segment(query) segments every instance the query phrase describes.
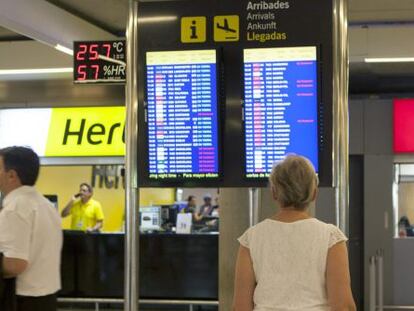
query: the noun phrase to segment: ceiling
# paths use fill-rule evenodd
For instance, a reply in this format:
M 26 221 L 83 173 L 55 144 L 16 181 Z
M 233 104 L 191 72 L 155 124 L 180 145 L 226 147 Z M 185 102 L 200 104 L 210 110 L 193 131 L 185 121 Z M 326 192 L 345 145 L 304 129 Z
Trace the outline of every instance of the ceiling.
M 128 9 L 128 0 L 44 0 L 105 30 L 119 37 L 123 37 L 125 33 Z M 351 27 L 354 25 L 362 25 L 402 23 L 410 23 L 414 24 L 413 15 L 414 17 L 414 1 L 410 0 L 400 0 L 396 1 L 384 0 L 349 0 L 349 20 Z M 0 26 L 0 40 L 16 37 L 24 37 Z
M 10 41 L 23 40 L 27 40 L 28 38 L 24 36 L 10 30 L 2 27 L 0 25 L 0 41 Z
M 128 13 L 128 0 L 46 0 L 46 1 L 59 7 L 113 34 L 119 37 L 125 37 L 125 32 Z
M 383 40 L 382 50 L 395 50 L 399 50 L 405 56 L 411 56 L 411 48 L 403 44 L 393 43 L 392 37 L 398 37 L 400 28 L 409 31 L 414 28 L 414 1 L 410 0 L 400 0 L 396 1 L 388 0 L 349 0 L 349 12 L 348 16 L 351 33 L 356 28 L 369 28 L 373 29 L 380 28 L 387 31 L 378 32 L 376 39 L 371 40 Z M 398 93 L 403 92 L 414 93 L 414 63 L 367 63 L 351 60 L 350 65 L 350 89 L 352 93 L 364 93 L 381 92 Z M 359 48 L 357 45 L 360 41 L 350 37 L 350 47 L 351 53 Z M 401 34 L 399 40 L 411 44 L 409 37 Z M 387 44 L 387 40 L 391 41 Z
M 408 22 L 412 23 L 414 10 L 414 1 L 410 0 L 397 0 L 399 1 L 391 0 L 349 0 L 349 19 L 350 23 L 363 23 Z
M 414 0 L 349 0 L 350 49 L 352 54 L 358 54 L 359 46 L 372 39 L 366 38 L 364 34 L 357 40 L 353 40 L 353 30 L 383 29 L 403 27 L 405 30 L 414 31 Z M 369 92 L 373 90 L 383 90 L 391 92 L 406 90 L 414 92 L 414 68 L 414 63 L 396 64 L 368 64 L 351 57 L 350 68 L 350 89 L 357 93 Z M 128 10 L 128 0 L 35 0 L 39 2 L 46 2 L 102 30 L 116 37 L 124 37 Z M 28 37 L 0 26 L 0 42 L 30 40 Z M 402 49 L 398 43 L 393 49 Z M 412 41 L 410 36 L 406 41 Z M 406 53 L 412 53 L 408 49 Z

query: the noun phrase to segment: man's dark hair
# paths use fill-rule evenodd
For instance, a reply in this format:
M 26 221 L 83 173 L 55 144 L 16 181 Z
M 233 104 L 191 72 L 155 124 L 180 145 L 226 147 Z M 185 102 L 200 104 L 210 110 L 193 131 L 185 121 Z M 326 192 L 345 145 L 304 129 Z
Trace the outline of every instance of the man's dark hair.
M 87 187 L 89 192 L 92 193 L 93 193 L 93 189 L 91 185 L 85 182 L 81 183 L 79 187 L 85 186 L 86 187 Z
M 0 156 L 2 157 L 6 172 L 7 171 L 12 170 L 16 171 L 22 185 L 33 186 L 37 179 L 39 172 L 40 163 L 38 155 L 31 149 L 27 147 L 17 146 L 13 146 L 0 149 Z

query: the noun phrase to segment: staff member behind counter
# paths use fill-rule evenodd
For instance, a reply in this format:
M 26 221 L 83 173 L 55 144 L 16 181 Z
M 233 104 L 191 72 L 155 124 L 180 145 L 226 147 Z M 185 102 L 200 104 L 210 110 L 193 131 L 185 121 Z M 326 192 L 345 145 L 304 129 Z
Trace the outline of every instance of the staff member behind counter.
M 98 232 L 103 226 L 104 215 L 102 209 L 101 204 L 97 201 L 91 198 L 93 194 L 93 188 L 89 184 L 85 183 L 81 183 L 79 193 L 75 194 L 67 204 L 61 213 L 62 217 L 72 216 L 71 223 L 71 230 L 79 230 L 89 232 Z
M 196 197 L 193 195 L 189 195 L 187 199 L 187 205 L 183 208 L 181 209 L 180 213 L 189 213 L 194 214 L 196 211 L 197 206 L 196 205 Z
M 196 221 L 201 221 L 206 217 L 215 216 L 213 217 L 218 217 L 218 210 L 219 208 L 218 201 L 216 205 L 212 205 L 212 198 L 211 194 L 207 193 L 203 196 L 203 198 L 204 204 L 195 212 L 194 217 Z

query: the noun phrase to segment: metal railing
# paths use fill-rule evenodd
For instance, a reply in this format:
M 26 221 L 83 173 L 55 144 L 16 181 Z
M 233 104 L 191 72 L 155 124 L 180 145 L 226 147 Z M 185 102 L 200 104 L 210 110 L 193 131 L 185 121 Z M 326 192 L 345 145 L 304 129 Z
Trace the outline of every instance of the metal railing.
M 382 249 L 380 249 L 375 256 L 370 256 L 369 267 L 369 280 L 370 286 L 369 307 L 369 311 L 398 310 L 414 310 L 414 305 L 410 306 L 394 305 L 384 305 L 383 299 L 384 295 L 384 278 L 383 274 L 384 262 L 384 253 Z
M 382 249 L 378 249 L 376 255 L 370 257 L 369 264 L 369 283 L 370 287 L 369 298 L 369 311 L 398 310 L 414 310 L 414 305 L 408 305 L 404 306 L 400 305 L 384 305 L 383 299 L 384 295 L 384 276 L 383 272 L 384 266 L 384 252 Z
M 220 302 L 213 300 L 177 300 L 169 299 L 140 299 L 138 303 L 140 304 L 167 305 L 183 305 L 189 307 L 189 311 L 193 311 L 194 306 L 204 305 L 207 306 L 218 306 Z M 58 303 L 73 303 L 77 304 L 84 303 L 90 303 L 95 305 L 95 311 L 100 311 L 100 304 L 119 304 L 124 305 L 125 300 L 121 298 L 74 298 L 69 297 L 67 298 L 58 298 Z
M 383 279 L 383 249 L 378 249 L 376 255 L 370 257 L 369 264 L 369 283 L 370 287 L 369 307 L 369 311 L 377 311 L 375 310 L 383 311 L 385 308 L 383 302 L 383 290 L 384 286 Z

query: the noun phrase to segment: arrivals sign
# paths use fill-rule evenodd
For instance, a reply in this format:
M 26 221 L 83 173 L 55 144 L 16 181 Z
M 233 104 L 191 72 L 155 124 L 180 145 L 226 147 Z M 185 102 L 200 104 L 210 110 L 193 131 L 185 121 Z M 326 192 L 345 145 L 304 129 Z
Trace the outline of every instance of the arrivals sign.
M 235 14 L 229 15 L 215 15 L 211 17 L 205 16 L 185 16 L 181 17 L 181 43 L 203 43 L 211 40 L 215 42 L 229 42 L 233 41 L 250 42 L 257 42 L 259 43 L 284 41 L 288 40 L 289 35 L 296 36 L 301 30 L 298 22 L 295 18 L 284 20 L 286 16 L 292 16 L 299 17 L 298 10 L 306 10 L 307 3 L 305 6 L 298 1 L 293 1 L 254 1 L 240 2 L 237 7 L 232 9 Z M 303 27 L 302 32 L 306 33 L 308 30 Z M 309 16 L 304 15 L 303 19 L 309 19 Z M 300 31 L 295 31 L 296 27 Z M 330 5 L 326 5 L 328 9 Z
M 110 156 L 125 156 L 125 138 L 124 134 L 125 120 L 125 107 L 119 107 L 88 107 L 64 108 L 7 109 L 0 110 L 0 148 L 16 145 L 30 146 L 40 157 Z

